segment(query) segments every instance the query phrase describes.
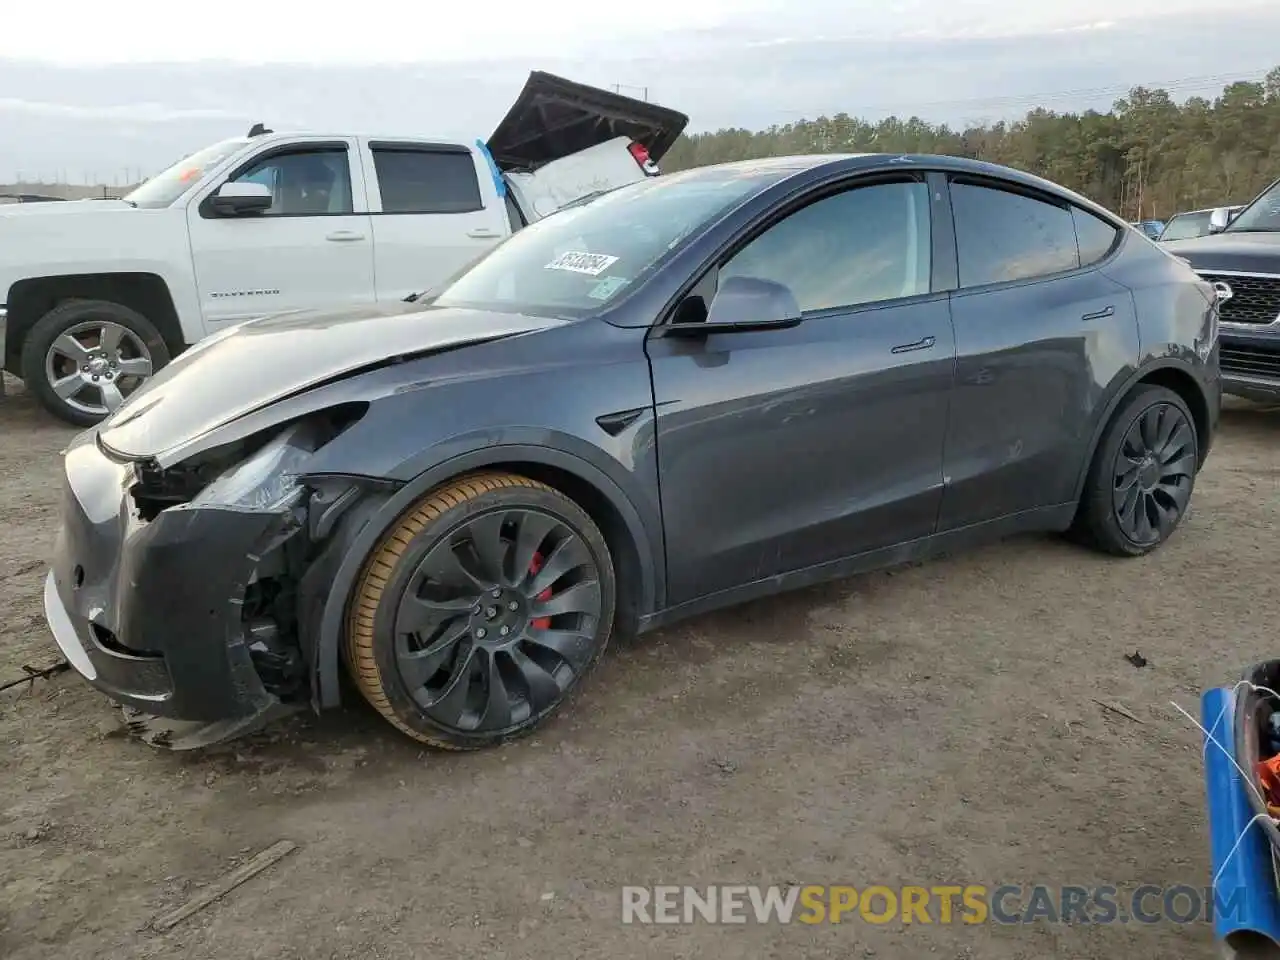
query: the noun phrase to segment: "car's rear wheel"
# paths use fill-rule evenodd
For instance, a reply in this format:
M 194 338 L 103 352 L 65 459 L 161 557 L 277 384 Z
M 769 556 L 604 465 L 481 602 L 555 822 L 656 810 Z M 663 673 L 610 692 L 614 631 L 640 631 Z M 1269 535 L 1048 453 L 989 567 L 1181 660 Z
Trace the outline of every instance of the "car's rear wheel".
M 1188 511 L 1198 468 L 1198 438 L 1194 420 L 1185 402 L 1174 391 L 1155 385 L 1144 385 L 1123 402 L 1104 432 L 1085 486 L 1075 531 L 1095 548 L 1119 556 L 1139 556 L 1150 552 L 1170 538 Z
M 345 649 L 348 668 L 363 697 L 392 724 L 416 740 L 448 749 L 477 749 L 528 733 L 563 705 L 603 654 L 611 634 L 615 605 L 615 575 L 607 543 L 589 516 L 569 498 L 544 484 L 516 474 L 484 473 L 460 478 L 430 492 L 403 516 L 371 553 L 358 580 L 351 605 Z

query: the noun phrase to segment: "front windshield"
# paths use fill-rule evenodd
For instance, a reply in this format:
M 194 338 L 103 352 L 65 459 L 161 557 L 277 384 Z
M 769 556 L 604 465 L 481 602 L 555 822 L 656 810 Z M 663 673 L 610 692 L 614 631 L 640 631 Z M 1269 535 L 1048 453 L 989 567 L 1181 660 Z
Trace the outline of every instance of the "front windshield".
M 569 317 L 583 316 L 600 310 L 647 274 L 659 261 L 710 222 L 785 174 L 777 169 L 724 167 L 687 171 L 649 179 L 608 192 L 580 204 L 559 211 L 523 229 L 445 285 L 433 299 L 436 304 Z
M 1277 181 L 1232 221 L 1226 229 L 1226 232 L 1280 232 L 1280 181 Z
M 1196 238 L 1208 235 L 1210 224 L 1210 213 L 1206 212 L 1178 215 L 1171 219 L 1160 236 L 1161 241 Z
M 157 208 L 169 206 L 201 178 L 207 170 L 242 149 L 249 141 L 243 138 L 235 138 L 220 142 L 192 154 L 148 180 L 126 196 L 125 200 L 139 207 Z

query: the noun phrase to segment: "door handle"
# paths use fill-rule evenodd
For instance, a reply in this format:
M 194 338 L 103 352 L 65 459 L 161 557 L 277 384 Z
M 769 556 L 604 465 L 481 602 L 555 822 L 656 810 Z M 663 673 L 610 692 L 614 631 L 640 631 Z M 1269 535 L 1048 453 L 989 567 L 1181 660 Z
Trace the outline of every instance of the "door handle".
M 497 238 L 501 235 L 493 230 L 486 228 L 478 228 L 467 232 L 468 237 L 479 239 L 492 239 Z
M 344 242 L 360 241 L 365 239 L 363 234 L 352 231 L 341 230 L 330 233 L 326 236 L 327 241 Z
M 1114 306 L 1109 305 L 1100 310 L 1083 314 L 1081 319 L 1086 322 L 1103 319 L 1114 316 L 1115 311 Z
M 912 343 L 903 344 L 892 347 L 891 352 L 894 354 L 898 354 L 928 349 L 934 346 L 936 341 L 935 337 L 931 336 L 926 336 L 919 340 Z

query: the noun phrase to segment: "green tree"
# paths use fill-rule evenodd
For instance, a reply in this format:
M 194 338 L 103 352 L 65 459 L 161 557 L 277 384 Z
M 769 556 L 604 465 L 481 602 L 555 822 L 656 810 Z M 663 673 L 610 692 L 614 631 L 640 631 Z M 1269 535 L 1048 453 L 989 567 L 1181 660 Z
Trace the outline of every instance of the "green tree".
M 1280 174 L 1280 70 L 1277 66 L 1261 81 L 1229 84 L 1216 99 L 1191 98 L 1179 105 L 1165 90 L 1135 87 L 1108 112 L 1061 113 L 1036 107 L 1018 121 L 969 126 L 961 132 L 917 117 L 890 117 L 874 123 L 845 114 L 801 120 L 760 131 L 727 129 L 681 137 L 664 161 L 664 168 L 674 170 L 714 163 L 790 154 L 874 152 L 952 154 L 1004 164 L 1050 179 L 1087 196 L 1130 219 L 1168 217 L 1181 210 L 1246 202 Z

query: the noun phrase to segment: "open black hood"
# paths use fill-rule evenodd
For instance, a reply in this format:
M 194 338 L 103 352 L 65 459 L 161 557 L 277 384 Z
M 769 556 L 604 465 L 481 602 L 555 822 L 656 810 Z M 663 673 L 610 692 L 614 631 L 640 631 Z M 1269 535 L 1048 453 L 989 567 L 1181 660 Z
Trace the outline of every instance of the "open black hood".
M 570 81 L 545 72 L 533 71 L 510 110 L 489 138 L 487 145 L 497 165 L 504 170 L 532 170 L 552 161 L 625 135 L 644 145 L 655 163 L 669 150 L 688 123 L 688 117 L 680 112 L 608 91 Z

